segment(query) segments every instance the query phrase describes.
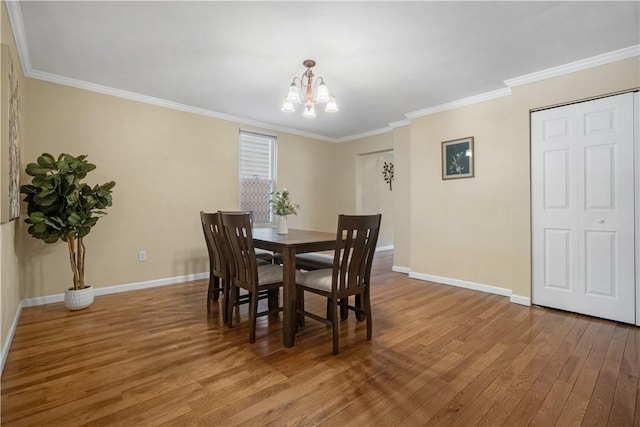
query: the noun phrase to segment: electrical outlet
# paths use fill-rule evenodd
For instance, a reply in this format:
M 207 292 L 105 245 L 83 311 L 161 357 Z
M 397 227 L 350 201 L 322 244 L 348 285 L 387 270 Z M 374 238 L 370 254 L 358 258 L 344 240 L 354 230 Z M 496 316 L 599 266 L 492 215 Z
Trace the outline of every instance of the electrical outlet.
M 141 262 L 145 262 L 147 259 L 147 255 L 146 250 L 142 250 L 138 252 L 138 261 Z

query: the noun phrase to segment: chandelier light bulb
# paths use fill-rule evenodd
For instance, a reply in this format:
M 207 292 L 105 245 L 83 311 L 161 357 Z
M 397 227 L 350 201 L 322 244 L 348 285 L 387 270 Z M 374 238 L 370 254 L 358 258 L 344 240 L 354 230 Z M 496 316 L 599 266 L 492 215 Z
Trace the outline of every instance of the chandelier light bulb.
M 337 112 L 339 111 L 335 98 L 333 95 L 331 95 L 328 102 L 327 103 L 324 111 L 328 113 L 332 113 Z
M 317 88 L 317 90 L 315 100 L 316 103 L 325 103 L 329 101 L 330 99 L 329 92 L 329 90 L 323 81 Z
M 289 103 L 293 104 L 294 103 L 300 103 L 301 101 L 300 93 L 298 88 L 294 81 L 290 85 L 286 99 Z
M 281 111 L 289 113 L 290 112 L 294 112 L 295 110 L 293 103 L 289 102 L 286 97 L 285 97 L 281 110 Z
M 314 118 L 316 117 L 315 110 L 315 106 L 313 104 L 305 106 L 305 110 L 303 114 L 304 117 L 309 118 Z

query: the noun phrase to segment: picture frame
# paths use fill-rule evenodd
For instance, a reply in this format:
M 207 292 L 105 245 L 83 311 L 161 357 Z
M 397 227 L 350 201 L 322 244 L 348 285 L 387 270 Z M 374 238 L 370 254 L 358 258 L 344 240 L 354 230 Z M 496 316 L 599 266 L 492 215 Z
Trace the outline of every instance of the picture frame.
M 470 178 L 474 177 L 474 136 L 442 142 L 441 154 L 442 162 L 442 179 L 445 180 L 451 179 Z
M 18 218 L 20 214 L 20 151 L 19 146 L 20 124 L 20 92 L 18 76 L 9 46 L 1 43 L 0 90 L 0 148 L 3 154 L 0 158 L 2 159 L 0 179 L 0 223 L 6 223 Z

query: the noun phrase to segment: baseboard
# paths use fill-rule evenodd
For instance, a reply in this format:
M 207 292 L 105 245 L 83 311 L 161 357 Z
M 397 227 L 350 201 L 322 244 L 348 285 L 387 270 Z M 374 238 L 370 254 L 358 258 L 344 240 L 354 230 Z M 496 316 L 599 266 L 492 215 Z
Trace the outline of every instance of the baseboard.
M 386 246 L 382 246 L 376 247 L 376 252 L 381 251 L 392 250 L 394 249 L 394 245 L 390 245 Z
M 59 294 L 55 294 L 46 296 L 38 297 L 23 299 L 21 303 L 23 307 L 27 307 L 43 305 L 60 302 L 64 301 L 64 293 Z
M 512 294 L 510 297 L 510 302 L 526 306 L 531 306 L 531 299 L 532 298 L 523 296 L 517 295 Z
M 395 266 L 396 265 L 392 266 L 392 271 L 401 273 L 406 274 L 410 274 L 411 270 L 407 267 Z
M 191 281 L 195 280 L 208 279 L 209 273 L 205 272 L 167 278 L 118 285 L 103 287 L 94 289 L 94 295 L 97 296 L 117 293 L 163 286 Z M 25 299 L 21 303 L 23 307 L 28 307 L 47 304 L 60 302 L 64 301 L 64 293 Z
M 7 335 L 4 345 L 2 349 L 0 364 L 0 376 L 4 369 L 12 342 L 17 326 L 21 313 L 23 307 L 22 300 L 18 305 L 13 321 Z
M 144 289 L 169 285 L 191 281 L 196 280 L 209 279 L 209 272 L 205 272 L 203 273 L 197 273 L 169 278 L 159 279 L 141 282 L 98 288 L 94 289 L 94 294 L 97 296 Z
M 442 284 L 454 286 L 472 290 L 480 291 L 488 293 L 511 297 L 512 291 L 509 289 L 467 281 L 420 273 L 413 272 L 409 272 L 409 277 L 421 280 L 430 281 Z

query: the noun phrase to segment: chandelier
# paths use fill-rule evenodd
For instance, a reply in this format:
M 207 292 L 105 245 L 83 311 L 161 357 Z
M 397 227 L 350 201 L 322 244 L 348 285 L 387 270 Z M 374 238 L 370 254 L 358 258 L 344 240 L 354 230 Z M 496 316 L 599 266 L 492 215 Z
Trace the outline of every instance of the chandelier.
M 301 77 L 294 77 L 283 103 L 281 110 L 284 112 L 291 112 L 295 111 L 294 104 L 304 102 L 304 110 L 303 117 L 312 118 L 316 117 L 315 108 L 315 104 L 326 104 L 324 111 L 330 113 L 339 111 L 334 96 L 330 91 L 328 87 L 326 86 L 322 77 L 318 77 L 314 86 L 313 77 L 315 76 L 312 69 L 317 63 L 313 60 L 304 60 L 303 65 L 307 68 Z M 305 94 L 304 101 L 300 94 L 304 92 Z

